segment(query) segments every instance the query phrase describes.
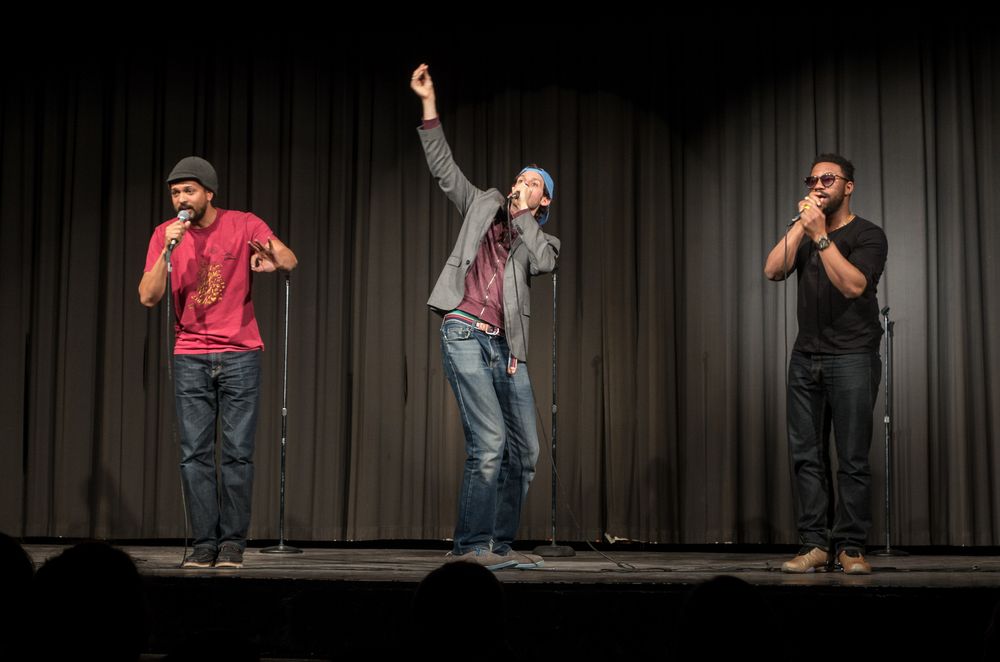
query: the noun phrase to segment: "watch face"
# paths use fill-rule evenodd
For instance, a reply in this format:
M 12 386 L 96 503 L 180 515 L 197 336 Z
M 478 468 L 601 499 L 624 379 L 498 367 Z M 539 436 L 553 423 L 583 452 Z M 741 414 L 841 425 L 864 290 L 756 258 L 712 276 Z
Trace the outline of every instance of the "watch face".
M 821 250 L 828 248 L 831 242 L 827 237 L 821 237 L 816 243 L 818 249 Z

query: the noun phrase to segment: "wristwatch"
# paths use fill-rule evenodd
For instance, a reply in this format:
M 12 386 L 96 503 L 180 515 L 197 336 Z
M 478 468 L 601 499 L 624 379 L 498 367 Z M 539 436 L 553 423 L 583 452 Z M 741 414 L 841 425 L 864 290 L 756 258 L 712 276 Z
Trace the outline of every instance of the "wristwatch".
M 824 250 L 830 246 L 831 242 L 827 236 L 823 236 L 815 242 L 818 250 L 820 251 Z

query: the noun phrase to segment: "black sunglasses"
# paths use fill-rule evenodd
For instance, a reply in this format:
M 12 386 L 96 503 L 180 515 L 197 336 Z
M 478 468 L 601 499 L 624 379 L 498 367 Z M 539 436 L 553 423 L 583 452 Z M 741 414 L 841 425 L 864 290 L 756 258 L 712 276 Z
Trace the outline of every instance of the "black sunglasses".
M 832 173 L 827 173 L 817 177 L 811 175 L 805 178 L 804 182 L 807 187 L 811 189 L 816 186 L 817 182 L 821 183 L 823 187 L 831 187 L 835 183 L 837 179 L 843 179 L 846 181 L 851 181 L 846 178 Z

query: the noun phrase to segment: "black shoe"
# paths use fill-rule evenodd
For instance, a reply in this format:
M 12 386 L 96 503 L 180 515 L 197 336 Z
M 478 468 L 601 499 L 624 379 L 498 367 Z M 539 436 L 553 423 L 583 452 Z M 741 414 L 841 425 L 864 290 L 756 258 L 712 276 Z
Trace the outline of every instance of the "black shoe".
M 243 550 L 235 543 L 223 543 L 215 560 L 215 568 L 241 568 L 243 565 Z
M 216 558 L 216 554 L 215 550 L 209 547 L 195 547 L 189 555 L 185 557 L 181 567 L 188 568 L 211 568 Z

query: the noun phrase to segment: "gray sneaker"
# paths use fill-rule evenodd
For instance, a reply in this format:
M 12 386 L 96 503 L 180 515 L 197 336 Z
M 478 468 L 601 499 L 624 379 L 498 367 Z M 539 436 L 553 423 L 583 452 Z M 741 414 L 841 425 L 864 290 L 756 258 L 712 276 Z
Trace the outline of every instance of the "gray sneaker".
M 182 563 L 182 568 L 211 568 L 215 562 L 216 556 L 216 551 L 209 547 L 195 547 L 190 554 L 185 557 Z
M 243 551 L 240 546 L 234 543 L 223 543 L 214 564 L 216 568 L 241 568 L 243 565 Z
M 529 569 L 536 569 L 544 567 L 544 561 L 542 557 L 537 555 L 524 552 L 519 552 L 511 549 L 500 555 L 503 558 L 513 558 L 516 563 L 515 568 L 524 570 Z
M 475 548 L 461 555 L 456 555 L 452 552 L 449 552 L 446 559 L 446 563 L 463 562 L 475 563 L 483 566 L 492 571 L 499 570 L 517 565 L 518 561 L 514 558 L 510 556 L 501 556 L 487 549 L 481 548 Z

